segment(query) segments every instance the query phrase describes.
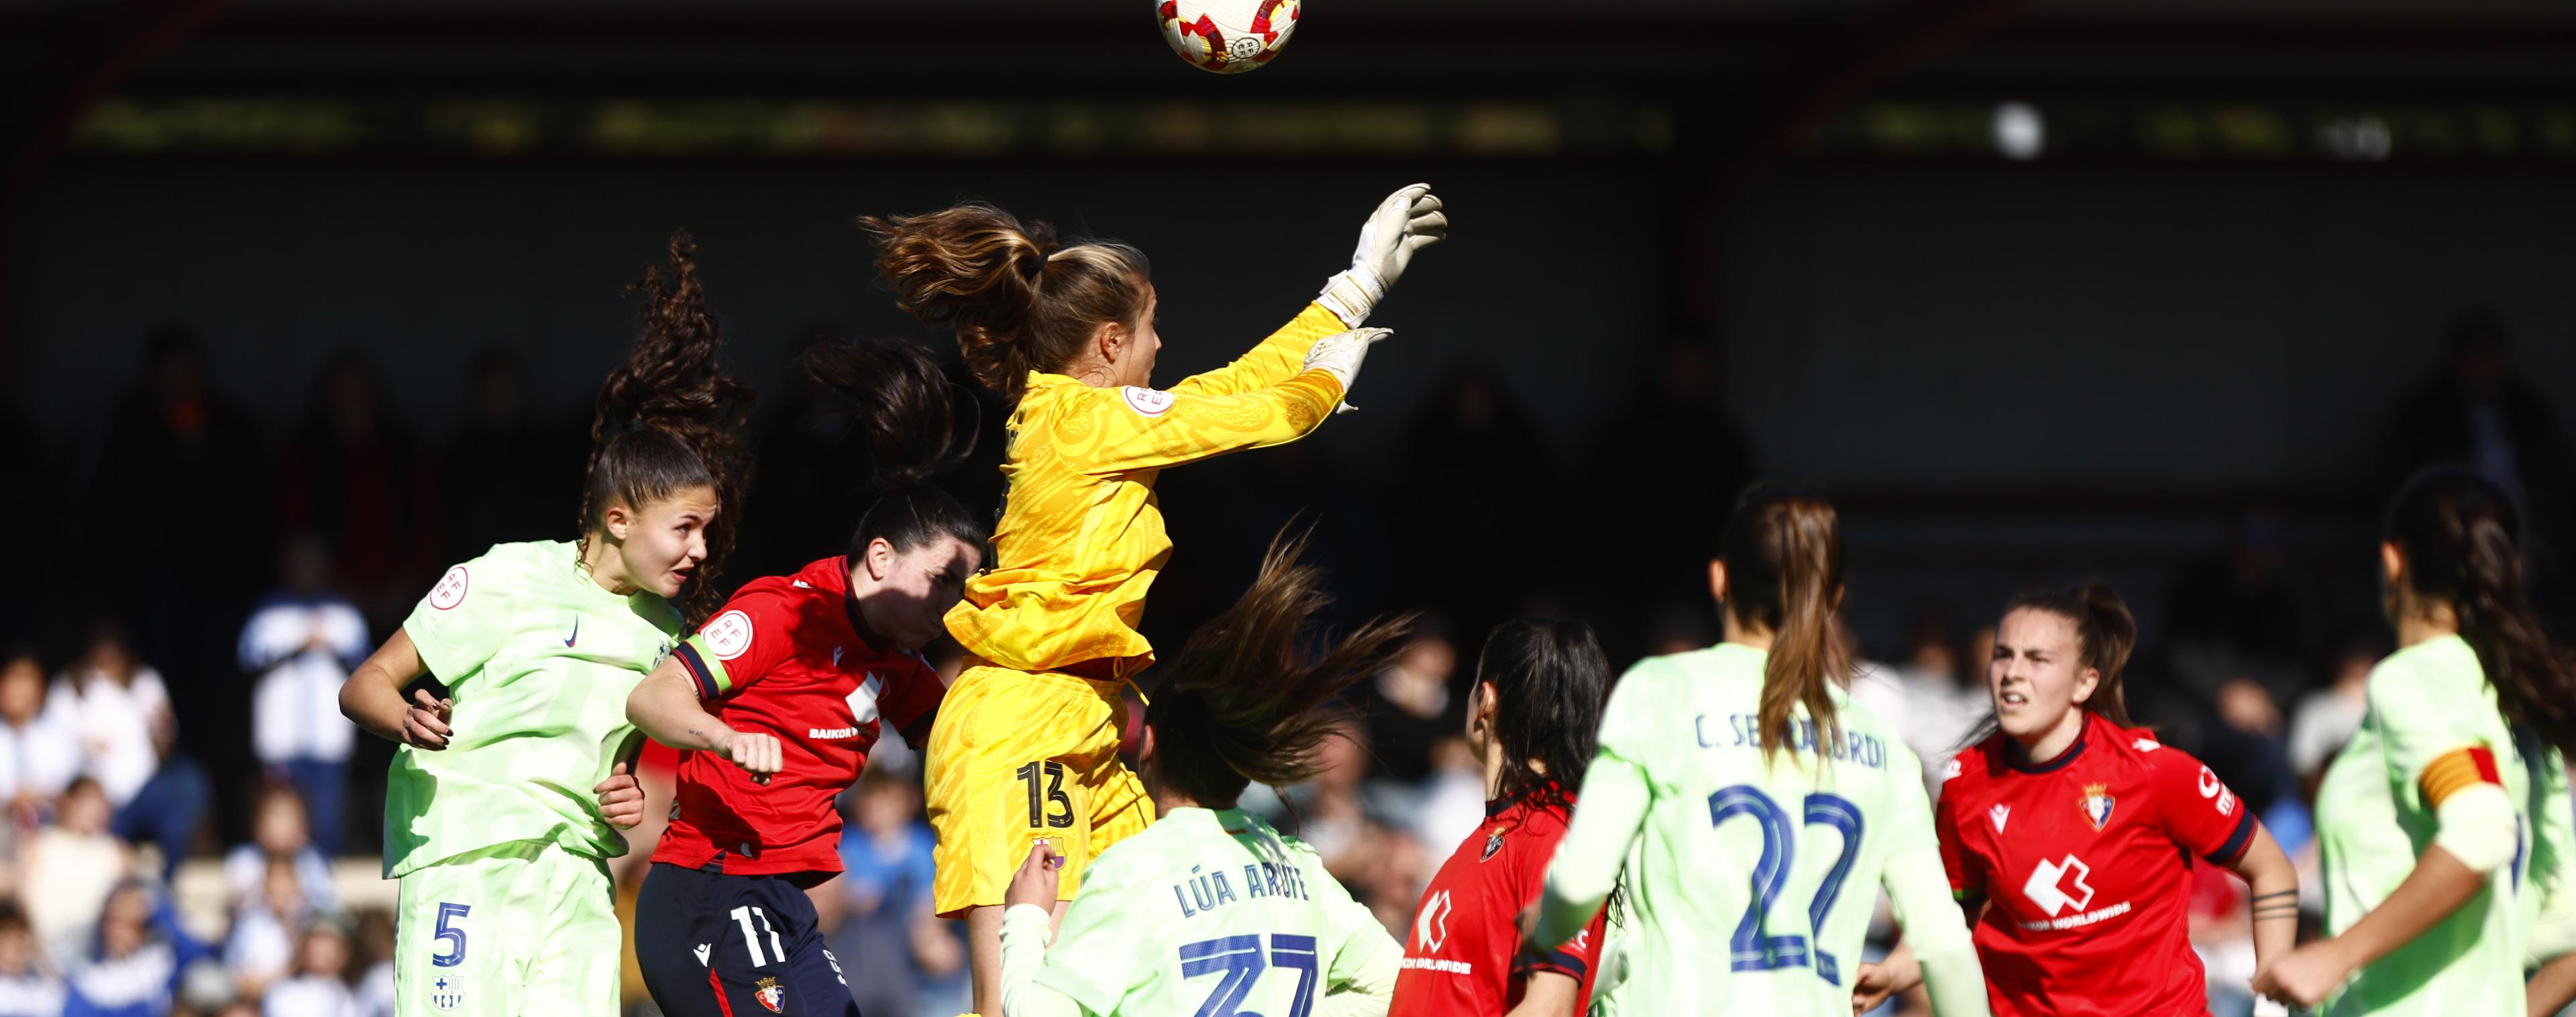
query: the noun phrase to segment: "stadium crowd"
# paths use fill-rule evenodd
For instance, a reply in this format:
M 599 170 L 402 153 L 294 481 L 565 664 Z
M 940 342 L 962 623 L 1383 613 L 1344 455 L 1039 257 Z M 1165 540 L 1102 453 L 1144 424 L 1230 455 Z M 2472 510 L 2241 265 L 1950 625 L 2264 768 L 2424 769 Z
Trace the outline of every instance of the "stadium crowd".
M 207 347 L 177 328 L 153 337 L 134 383 L 76 455 L 48 456 L 25 417 L 0 404 L 0 471 L 22 485 L 0 508 L 26 545 L 22 574 L 66 580 L 1 585 L 0 688 L 0 1013 L 316 1017 L 392 1013 L 392 895 L 374 860 L 387 746 L 359 738 L 335 705 L 340 683 L 445 566 L 500 541 L 566 535 L 573 521 L 584 434 L 527 407 L 518 361 L 497 349 L 474 362 L 468 420 L 443 448 L 430 448 L 392 410 L 382 377 L 354 350 L 326 364 L 297 423 L 274 442 L 209 379 Z M 1520 545 L 1569 517 L 1577 491 L 1619 491 L 1583 504 L 1583 534 L 1693 534 L 1760 468 L 1719 402 L 1718 361 L 1705 344 L 1675 338 L 1579 465 L 1561 470 L 1497 370 L 1460 363 L 1376 484 L 1306 443 L 1239 457 L 1167 485 L 1167 498 L 1202 503 L 1159 592 L 1155 631 L 1184 633 L 1252 575 L 1266 535 L 1301 515 L 1319 524 L 1309 556 L 1332 571 L 1341 624 L 1393 609 L 1428 611 L 1419 639 L 1360 693 L 1321 777 L 1247 804 L 1318 847 L 1334 875 L 1403 938 L 1426 877 L 1483 816 L 1483 773 L 1462 739 L 1463 691 L 1484 631 L 1519 613 L 1577 614 L 1595 623 L 1618 662 L 1712 643 L 1717 623 L 1699 576 L 1650 554 L 1610 554 L 1596 569 L 1540 571 L 1490 549 Z M 2332 617 L 2289 574 L 2265 512 L 2245 512 L 2222 553 L 2177 567 L 2150 663 L 2129 679 L 2134 708 L 2240 790 L 2318 893 L 2307 807 L 2325 763 L 2362 722 L 2362 679 L 2390 646 L 2377 619 Z M 810 891 L 866 1013 L 946 1015 L 968 1008 L 962 929 L 930 915 L 931 849 L 916 760 L 891 732 L 844 805 L 843 876 Z M 2392 414 L 2381 450 L 2384 479 L 2437 459 L 2465 460 L 2521 490 L 2545 528 L 2576 518 L 2576 459 L 2546 404 L 2513 378 L 2502 326 L 2474 315 L 2456 326 L 2448 369 Z M 1901 641 L 1865 650 L 1854 694 L 1897 723 L 1931 775 L 1986 714 L 1987 604 L 1924 608 Z M 792 390 L 775 398 L 731 582 L 788 571 L 843 544 L 858 494 L 836 458 L 808 453 Z M 2241 884 L 2202 865 L 2192 921 L 2218 1014 L 2247 1014 L 2253 958 Z M 996 402 L 977 461 L 947 480 L 980 512 L 998 499 Z M 656 829 L 650 817 L 618 872 L 629 909 Z M 2566 580 L 2545 573 L 2540 593 L 2554 625 L 2571 621 Z M 629 953 L 628 1001 L 649 1009 Z M 2538 547 L 2569 547 L 2569 532 L 2543 530 Z

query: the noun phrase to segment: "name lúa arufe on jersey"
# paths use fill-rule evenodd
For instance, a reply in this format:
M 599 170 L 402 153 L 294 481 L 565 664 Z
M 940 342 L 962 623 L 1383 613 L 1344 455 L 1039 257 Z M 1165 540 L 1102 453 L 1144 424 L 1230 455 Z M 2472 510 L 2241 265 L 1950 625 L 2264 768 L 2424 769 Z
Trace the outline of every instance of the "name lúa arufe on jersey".
M 1702 748 L 1745 748 L 1759 751 L 1762 747 L 1760 718 L 1757 714 L 1739 713 L 1727 717 L 1727 731 L 1713 731 L 1708 723 L 1710 715 L 1697 715 L 1693 721 L 1698 744 Z M 1865 733 L 1844 730 L 1830 758 L 1834 761 L 1851 763 L 1875 769 L 1884 769 L 1888 752 L 1882 739 Z M 1811 719 L 1795 718 L 1789 747 L 1793 752 L 1815 754 L 1819 740 L 1816 726 Z
M 1242 891 L 1239 896 L 1226 868 L 1203 873 L 1200 866 L 1192 866 L 1190 878 L 1171 886 L 1183 917 L 1193 917 L 1241 900 L 1273 897 L 1300 900 L 1310 900 L 1301 871 L 1294 864 L 1245 863 L 1242 868 Z

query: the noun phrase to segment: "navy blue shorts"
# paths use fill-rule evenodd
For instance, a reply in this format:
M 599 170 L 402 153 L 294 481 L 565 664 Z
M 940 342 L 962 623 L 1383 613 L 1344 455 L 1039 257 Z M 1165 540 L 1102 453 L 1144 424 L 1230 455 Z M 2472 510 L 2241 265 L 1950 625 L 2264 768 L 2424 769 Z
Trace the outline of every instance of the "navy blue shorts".
M 860 1017 L 836 958 L 827 949 L 809 898 L 790 875 L 735 875 L 654 862 L 641 888 L 636 915 L 635 940 L 639 964 L 654 1000 L 669 1017 L 764 1017 L 771 1014 L 799 1017 Z

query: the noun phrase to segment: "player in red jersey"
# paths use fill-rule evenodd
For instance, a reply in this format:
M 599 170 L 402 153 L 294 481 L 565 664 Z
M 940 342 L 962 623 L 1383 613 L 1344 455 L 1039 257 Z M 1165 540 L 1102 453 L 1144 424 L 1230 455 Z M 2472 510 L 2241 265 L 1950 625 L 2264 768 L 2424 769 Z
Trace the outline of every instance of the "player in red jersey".
M 1519 915 L 1536 902 L 1573 807 L 1574 795 L 1593 756 L 1609 679 L 1609 666 L 1591 629 L 1580 621 L 1525 619 L 1500 625 L 1484 644 L 1469 705 L 1467 740 L 1485 764 L 1488 819 L 1446 861 L 1424 892 L 1395 987 L 1389 1017 L 1451 1017 L 1457 1015 L 1565 1017 L 1586 1012 L 1607 910 L 1563 949 L 1527 953 L 1521 949 Z
M 636 947 L 648 987 L 663 1011 L 676 1017 L 769 1013 L 851 1015 L 858 1012 L 803 891 L 838 874 L 841 821 L 833 800 L 856 781 L 883 727 L 895 727 L 912 745 L 924 745 L 945 685 L 917 650 L 945 632 L 943 618 L 980 562 L 987 533 L 953 497 L 915 481 L 923 469 L 899 464 L 955 458 L 949 385 L 915 346 L 890 344 L 817 346 L 805 356 L 806 373 L 839 392 L 867 391 L 846 408 L 867 428 L 879 471 L 904 485 L 885 495 L 861 518 L 846 555 L 816 561 L 794 575 L 754 579 L 629 696 L 628 716 L 643 732 L 683 752 L 674 809 L 637 902 Z
M 1998 628 L 1988 682 L 1996 713 L 1988 735 L 1960 753 L 1949 766 L 1935 815 L 1945 866 L 1972 924 L 1995 1015 L 2198 1017 L 2208 1014 L 2204 970 L 2187 937 L 2193 859 L 2225 866 L 2249 883 L 2257 961 L 2289 950 L 2297 916 L 2296 876 L 2286 857 L 2243 802 L 2198 760 L 2129 724 L 2119 678 L 2135 639 L 2134 621 L 2114 591 L 2094 583 L 2075 590 L 2029 590 L 2012 599 Z M 1884 964 L 1862 970 L 1854 1005 L 1861 1010 L 1920 979 L 1902 948 Z

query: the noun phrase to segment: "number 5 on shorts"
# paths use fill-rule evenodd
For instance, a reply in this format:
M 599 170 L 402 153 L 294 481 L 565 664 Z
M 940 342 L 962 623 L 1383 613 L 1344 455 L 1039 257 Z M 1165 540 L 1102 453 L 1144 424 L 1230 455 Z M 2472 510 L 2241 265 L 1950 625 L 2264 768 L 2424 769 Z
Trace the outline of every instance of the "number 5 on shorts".
M 1075 824 L 1072 803 L 1062 787 L 1067 769 L 1059 762 L 1029 762 L 1016 770 L 1016 776 L 1026 784 L 1029 824 L 1031 828 L 1047 827 L 1068 828 Z M 1042 795 L 1041 777 L 1045 781 Z
M 451 926 L 450 919 L 462 919 L 470 912 L 469 906 L 451 903 L 441 903 L 438 910 L 433 939 L 453 945 L 452 949 L 443 955 L 433 950 L 432 962 L 434 966 L 443 968 L 459 966 L 465 960 L 467 952 L 467 934 L 460 924 Z

